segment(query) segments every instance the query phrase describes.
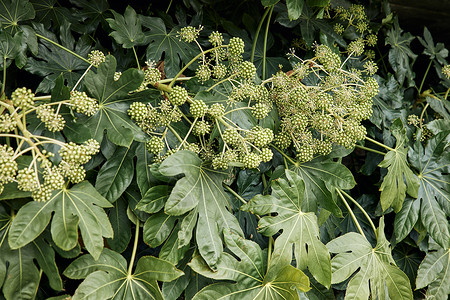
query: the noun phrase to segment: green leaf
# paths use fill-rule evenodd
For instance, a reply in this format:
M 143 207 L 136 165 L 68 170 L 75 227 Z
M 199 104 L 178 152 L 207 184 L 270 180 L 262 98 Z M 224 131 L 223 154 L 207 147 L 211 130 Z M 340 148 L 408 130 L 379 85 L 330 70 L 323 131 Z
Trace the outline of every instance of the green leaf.
M 170 186 L 166 185 L 157 185 L 159 186 L 154 186 L 149 189 L 145 194 L 137 205 L 136 204 L 136 209 L 150 213 L 155 213 L 161 210 L 169 197 L 172 190 Z
M 73 23 L 78 15 L 73 15 L 67 7 L 63 7 L 59 4 L 57 0 L 32 0 L 33 6 L 36 12 L 36 16 L 33 21 L 44 24 L 46 28 L 50 28 L 52 25 L 57 28 L 67 22 Z
M 112 250 L 120 253 L 124 251 L 128 247 L 131 237 L 131 223 L 126 213 L 127 209 L 127 201 L 121 196 L 114 204 L 113 208 L 109 209 L 108 214 L 111 225 L 114 233 L 112 238 L 107 239 L 108 244 Z
M 182 150 L 168 157 L 159 167 L 159 171 L 162 175 L 169 176 L 176 176 L 184 173 L 184 177 L 178 180 L 169 197 L 165 205 L 165 213 L 169 215 L 178 216 L 191 211 L 187 216 L 183 217 L 182 224 L 182 230 L 184 233 L 184 240 L 188 242 L 192 233 L 193 227 L 197 221 L 196 239 L 200 254 L 207 262 L 210 267 L 214 268 L 223 250 L 220 235 L 224 228 L 242 234 L 242 231 L 235 217 L 226 209 L 230 207 L 229 197 L 224 191 L 222 185 L 222 181 L 227 177 L 227 173 L 216 170 L 209 169 L 195 153 Z M 185 237 L 189 235 L 189 239 Z
M 113 10 L 114 19 L 110 18 L 106 19 L 110 26 L 113 30 L 110 34 L 115 40 L 119 44 L 120 44 L 125 48 L 131 48 L 138 45 L 142 45 L 147 43 L 147 39 L 145 35 L 142 31 L 141 25 L 141 21 L 135 11 L 131 6 L 126 6 L 125 12 L 123 16 L 117 13 Z
M 101 207 L 111 207 L 110 203 L 98 193 L 92 185 L 85 180 L 68 190 L 63 190 L 55 191 L 50 199 L 44 203 L 32 201 L 23 206 L 17 214 L 12 223 L 8 238 L 9 244 L 13 249 L 18 249 L 26 245 L 32 241 L 43 232 L 50 220 L 53 211 L 55 213 L 52 222 L 52 237 L 57 246 L 65 250 L 69 250 L 77 245 L 77 227 L 79 227 L 83 241 L 87 249 L 94 257 L 98 258 L 103 248 L 103 237 L 112 237 L 113 232 L 107 216 Z
M 331 261 L 333 273 L 332 278 L 332 284 L 343 282 L 352 276 L 348 284 L 346 292 L 345 299 L 368 299 L 369 295 L 373 299 L 386 299 L 385 290 L 386 288 L 391 299 L 413 299 L 413 296 L 408 277 L 395 265 L 391 252 L 389 243 L 384 234 L 384 219 L 381 217 L 379 227 L 377 230 L 377 244 L 374 249 L 366 238 L 357 233 L 351 232 L 346 234 L 331 241 L 327 245 L 328 249 L 333 253 L 337 253 Z
M 446 299 L 450 293 L 450 248 L 444 249 L 441 248 L 436 251 L 430 252 L 426 255 L 419 267 L 417 275 L 416 284 L 416 289 L 428 287 L 426 295 L 427 298 L 442 299 Z
M 216 271 L 211 270 L 201 256 L 197 256 L 193 258 L 189 265 L 195 272 L 207 277 L 218 280 L 230 280 L 234 283 L 218 283 L 207 286 L 198 292 L 193 298 L 194 300 L 207 299 L 299 299 L 297 288 L 301 291 L 306 291 L 310 290 L 308 277 L 301 271 L 288 264 L 284 266 L 277 272 L 272 271 L 266 266 L 267 252 L 261 250 L 256 243 L 245 239 L 229 231 L 224 231 L 225 242 L 227 246 L 239 259 L 228 253 L 223 253 L 218 262 Z M 276 295 L 275 298 L 268 296 L 269 295 Z M 275 247 L 275 251 L 279 250 Z M 266 274 L 273 274 L 270 276 Z
M 304 1 L 305 0 L 286 0 L 286 4 L 288 12 L 289 19 L 292 21 L 293 20 L 297 20 L 301 15 L 303 9 Z
M 96 74 L 90 70 L 84 80 L 86 88 L 88 89 L 90 96 L 98 100 L 100 108 L 96 114 L 79 123 L 91 128 L 91 136 L 100 142 L 103 138 L 104 132 L 106 129 L 108 139 L 115 144 L 120 146 L 129 147 L 134 139 L 140 141 L 144 141 L 146 137 L 142 130 L 136 125 L 131 120 L 127 114 L 127 110 L 130 104 L 137 101 L 142 101 L 146 99 L 147 93 L 145 92 L 129 94 L 129 92 L 138 88 L 142 82 L 143 78 L 143 73 L 136 69 L 129 69 L 123 72 L 118 81 L 114 81 L 114 74 L 116 70 L 116 60 L 113 56 L 107 55 L 105 63 L 100 64 Z M 77 124 L 74 124 L 75 129 Z
M 420 36 L 418 38 L 420 42 L 425 48 L 423 53 L 431 57 L 429 58 L 432 59 L 437 59 L 437 61 L 441 64 L 446 65 L 446 60 L 444 59 L 448 56 L 449 52 L 445 47 L 446 46 L 442 43 L 438 43 L 435 45 L 432 37 L 430 32 L 429 31 L 425 26 L 424 28 L 424 38 L 423 40 Z
M 443 248 L 448 248 L 450 244 L 450 227 L 447 219 L 450 214 L 450 152 L 447 147 L 450 140 L 450 134 L 448 130 L 432 137 L 424 148 L 419 140 L 414 144 L 414 148 L 409 150 L 409 160 L 411 164 L 417 171 L 420 184 L 417 201 L 420 201 L 420 216 L 423 224 L 433 239 Z
M 136 179 L 140 192 L 143 197 L 150 187 L 151 177 L 152 177 L 150 169 L 150 165 L 152 160 L 151 158 L 151 154 L 147 151 L 144 143 L 140 143 L 136 149 L 136 156 L 137 160 L 135 168 L 136 170 Z
M 307 268 L 317 281 L 326 287 L 330 287 L 331 281 L 331 271 L 330 256 L 326 247 L 321 242 L 319 238 L 319 228 L 316 215 L 312 212 L 308 212 L 303 210 L 305 187 L 303 180 L 294 171 L 286 170 L 286 174 L 287 180 L 281 179 L 272 182 L 272 195 L 268 196 L 257 195 L 252 200 L 241 208 L 261 216 L 272 213 L 276 213 L 276 216 L 268 216 L 261 218 L 258 224 L 258 231 L 267 236 L 272 236 L 282 230 L 281 235 L 275 239 L 275 249 L 272 255 L 271 264 L 273 270 L 279 271 L 279 268 L 291 263 L 293 245 L 298 269 L 303 269 Z
M 158 213 L 154 214 L 148 218 L 144 225 L 143 230 L 143 241 L 147 244 L 152 248 L 154 248 L 160 245 L 165 241 L 172 231 L 174 226 L 177 219 L 176 217 L 168 215 L 163 212 Z
M 180 69 L 180 62 L 187 64 L 195 55 L 195 49 L 193 45 L 181 41 L 179 37 L 177 37 L 177 30 L 180 29 L 176 27 L 168 31 L 162 19 L 154 17 L 140 16 L 140 18 L 142 25 L 151 31 L 144 32 L 149 42 L 146 52 L 147 59 L 158 61 L 162 59 L 162 55 L 164 54 L 164 68 L 167 77 L 174 77 Z
M 401 210 L 396 214 L 394 224 L 394 231 L 397 244 L 404 239 L 411 231 L 416 223 L 419 217 L 420 206 L 420 202 L 414 199 L 407 197 L 405 201 L 402 206 Z
M 151 256 L 144 256 L 140 258 L 133 274 L 128 274 L 127 263 L 123 256 L 111 250 L 105 248 L 97 261 L 89 254 L 80 257 L 71 263 L 63 273 L 66 276 L 72 279 L 84 279 L 75 292 L 72 299 L 77 300 L 81 299 L 85 300 L 92 299 L 109 299 L 114 298 L 139 300 L 140 299 L 162 299 L 162 297 L 157 281 L 170 281 L 179 277 L 184 274 L 168 262 L 159 259 Z
M 261 4 L 266 7 L 274 5 L 280 1 L 281 0 L 261 0 Z
M 73 24 L 72 27 L 74 30 L 80 33 L 90 33 L 95 31 L 100 23 L 106 23 L 106 17 L 110 15 L 109 10 L 109 5 L 107 0 L 70 0 L 70 2 L 81 9 L 76 11 L 77 16 L 82 19 L 82 22 Z
M 408 78 L 408 86 L 414 85 L 413 81 L 415 76 L 412 70 L 412 66 L 417 56 L 417 55 L 413 53 L 411 49 L 410 44 L 414 39 L 415 37 L 409 33 L 403 33 L 403 31 L 400 27 L 397 20 L 396 20 L 393 27 L 388 31 L 385 40 L 386 44 L 391 46 L 388 56 L 389 62 L 394 70 L 397 80 L 401 86 L 403 84 L 404 80 Z
M 33 19 L 35 16 L 35 12 L 31 3 L 27 0 L 1 0 L 0 11 L 0 21 L 2 28 L 12 34 L 20 30 L 20 24 L 25 21 Z
M 385 156 L 383 161 L 379 165 L 380 167 L 387 168 L 388 172 L 384 178 L 379 190 L 381 191 L 380 200 L 383 211 L 392 205 L 395 212 L 399 212 L 402 208 L 403 202 L 406 196 L 406 192 L 412 197 L 417 197 L 419 186 L 419 182 L 408 165 L 407 156 L 408 149 L 407 144 L 406 129 L 400 119 L 396 119 L 391 126 L 391 133 L 396 137 L 397 141 L 394 151 L 389 151 Z
M 306 192 L 303 207 L 303 211 L 308 212 L 316 212 L 319 205 L 337 216 L 342 216 L 342 213 L 336 202 L 334 190 L 335 187 L 342 189 L 350 189 L 355 186 L 355 181 L 351 172 L 343 164 L 335 162 L 330 158 L 320 157 L 311 161 L 294 166 L 292 168 L 302 179 L 305 184 L 305 188 Z
M 0 287 L 3 287 L 3 295 L 8 299 L 34 299 L 40 279 L 39 269 L 34 262 L 35 260 L 48 278 L 51 288 L 58 291 L 63 290 L 62 282 L 55 260 L 55 254 L 51 246 L 46 242 L 42 236 L 37 238 L 34 242 L 27 245 L 19 249 L 11 249 L 6 240 L 11 225 L 12 217 L 6 213 L 4 209 L 0 206 L 0 243 Z
M 88 65 L 85 61 L 81 60 L 70 53 L 51 43 L 41 39 L 38 48 L 38 53 L 35 58 L 29 57 L 25 70 L 31 73 L 44 77 L 43 81 L 39 85 L 36 91 L 47 93 L 54 87 L 56 79 L 62 74 L 67 83 L 67 85 L 73 87 L 79 79 L 84 71 L 87 69 Z M 83 57 L 87 57 L 92 48 L 86 37 L 81 37 L 76 42 L 70 31 L 69 24 L 66 24 L 60 27 L 61 33 L 59 42 L 54 34 L 44 29 L 43 24 L 35 24 L 34 28 L 38 34 L 42 35 L 60 44 L 64 47 L 74 52 Z
M 105 162 L 100 169 L 96 179 L 95 189 L 111 203 L 117 200 L 128 187 L 133 179 L 134 173 L 134 163 L 133 161 L 135 153 L 135 146 L 130 146 L 129 148 L 121 147 L 117 147 L 112 157 Z
M 0 32 L 0 65 L 7 67 L 11 64 L 12 60 L 17 59 L 21 51 L 22 39 L 23 36 L 22 33 L 17 33 L 14 37 L 9 33 L 5 31 Z M 26 63 L 26 58 L 25 61 Z

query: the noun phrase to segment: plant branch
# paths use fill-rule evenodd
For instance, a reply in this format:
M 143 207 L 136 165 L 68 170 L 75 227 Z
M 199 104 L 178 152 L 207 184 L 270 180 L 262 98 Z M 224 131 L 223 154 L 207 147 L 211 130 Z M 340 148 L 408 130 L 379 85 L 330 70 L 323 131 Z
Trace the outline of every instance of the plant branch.
M 419 88 L 418 90 L 418 94 L 420 95 L 426 78 L 430 69 L 431 65 L 432 65 L 433 61 L 431 58 L 430 61 L 423 77 Z
M 247 201 L 244 199 L 236 192 L 227 185 L 223 183 L 222 185 L 234 196 L 244 204 L 247 204 Z
M 340 190 L 341 189 L 336 188 L 336 190 L 338 193 L 340 197 L 350 214 L 354 222 L 357 227 L 358 230 L 363 237 L 367 239 L 357 219 L 352 210 L 345 199 Z
M 269 13 L 266 25 L 265 36 L 264 35 L 263 53 L 262 72 L 262 80 L 266 79 L 265 78 L 266 64 L 266 57 L 267 43 L 269 28 L 271 17 L 273 10 L 274 6 L 272 5 Z
M 372 152 L 377 154 L 384 155 L 382 156 L 386 155 L 386 153 L 370 148 L 363 146 L 359 145 L 355 145 L 355 147 L 360 149 Z

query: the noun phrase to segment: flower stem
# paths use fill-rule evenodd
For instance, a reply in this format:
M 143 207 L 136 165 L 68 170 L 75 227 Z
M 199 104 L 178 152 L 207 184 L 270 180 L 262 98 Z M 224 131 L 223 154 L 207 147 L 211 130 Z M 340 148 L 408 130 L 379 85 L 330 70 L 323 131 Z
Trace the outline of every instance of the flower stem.
M 3 82 L 1 91 L 1 95 L 2 99 L 4 97 L 6 82 L 6 56 L 4 57 L 3 66 L 4 64 L 3 71 Z
M 430 61 L 424 75 L 419 88 L 418 91 L 419 96 L 421 92 L 426 78 L 430 69 L 431 65 L 432 65 L 433 61 L 431 58 Z
M 251 53 L 251 54 L 250 60 L 253 64 L 256 47 L 257 42 L 262 25 L 271 8 L 272 7 L 268 8 L 267 8 L 262 17 L 260 21 L 256 30 Z
M 338 193 L 340 197 L 350 214 L 358 230 L 363 237 L 367 239 L 357 219 L 352 210 L 345 199 L 340 190 L 341 189 L 336 188 L 336 190 Z
M 344 191 L 339 189 L 338 190 L 354 203 L 362 212 L 365 216 L 369 222 L 376 236 L 377 236 L 377 231 L 375 226 L 370 217 L 363 207 L 352 197 Z
M 135 237 L 132 254 L 128 269 L 128 271 L 127 275 L 130 276 L 132 275 L 132 271 L 136 254 L 137 250 L 139 235 L 140 224 L 139 223 L 139 218 L 136 218 L 136 224 Z
M 360 149 L 368 151 L 379 154 L 384 156 L 385 154 L 386 156 L 386 153 L 370 148 L 363 146 L 359 145 L 355 145 L 355 147 Z
M 377 141 L 367 136 L 366 135 L 365 139 L 373 143 L 386 149 L 390 151 L 396 151 L 396 150 L 388 146 L 383 144 L 383 143 Z
M 271 17 L 273 10 L 274 6 L 272 5 L 269 13 L 266 25 L 265 36 L 264 35 L 263 53 L 262 72 L 262 80 L 266 79 L 265 78 L 266 64 L 266 56 L 267 44 L 269 28 Z

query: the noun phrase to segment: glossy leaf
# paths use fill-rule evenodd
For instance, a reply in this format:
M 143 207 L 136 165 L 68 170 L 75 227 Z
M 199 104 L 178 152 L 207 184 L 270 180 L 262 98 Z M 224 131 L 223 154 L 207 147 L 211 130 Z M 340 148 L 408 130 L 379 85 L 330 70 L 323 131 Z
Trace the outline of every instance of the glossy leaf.
M 131 299 L 135 300 L 144 299 L 162 299 L 162 297 L 157 281 L 170 281 L 180 277 L 183 273 L 167 262 L 151 256 L 144 256 L 140 258 L 136 266 L 134 273 L 128 275 L 127 263 L 124 257 L 110 249 L 104 249 L 97 261 L 89 254 L 81 256 L 70 264 L 64 272 L 64 275 L 72 279 L 84 279 L 75 292 L 72 299 L 77 300 L 82 299 L 86 300 L 91 299 Z
M 149 43 L 146 52 L 146 58 L 157 61 L 161 60 L 164 53 L 164 69 L 167 77 L 174 77 L 180 69 L 180 63 L 187 63 L 195 56 L 194 51 L 195 48 L 191 45 L 182 41 L 177 36 L 178 27 L 174 27 L 169 31 L 164 23 L 162 19 L 154 17 L 139 16 L 143 26 L 151 30 L 144 33 Z
M 358 233 L 350 232 L 331 241 L 327 244 L 328 249 L 333 253 L 337 253 L 332 260 L 332 283 L 336 284 L 344 281 L 351 277 L 346 290 L 345 299 L 378 299 L 384 299 L 387 297 L 385 288 L 392 299 L 413 299 L 413 296 L 408 277 L 396 266 L 392 256 L 389 243 L 384 234 L 384 219 L 381 217 L 379 226 L 377 230 L 377 244 L 374 249 L 366 238 Z
M 75 21 L 76 16 L 72 15 L 69 9 L 60 5 L 57 0 L 31 0 L 31 1 L 36 12 L 36 16 L 34 21 L 44 24 L 47 29 L 52 25 L 56 27 L 60 27 L 62 25 L 67 22 L 71 22 Z
M 119 44 L 120 44 L 125 48 L 131 48 L 138 45 L 142 45 L 146 43 L 146 35 L 142 32 L 141 21 L 135 11 L 131 6 L 127 6 L 123 16 L 112 10 L 115 19 L 110 18 L 106 19 L 110 26 L 113 30 L 110 34 L 115 40 Z
M 32 241 L 43 232 L 49 222 L 53 212 L 54 214 L 51 229 L 53 239 L 57 246 L 65 250 L 69 250 L 77 245 L 77 227 L 80 229 L 84 244 L 89 252 L 96 258 L 98 258 L 103 248 L 103 237 L 113 237 L 113 232 L 107 216 L 102 207 L 111 207 L 110 203 L 98 193 L 92 185 L 85 180 L 68 190 L 61 190 L 54 192 L 51 198 L 45 202 L 29 202 L 20 209 L 12 223 L 8 238 L 9 244 L 13 249 L 21 248 Z
M 96 179 L 95 187 L 100 194 L 105 197 L 108 201 L 112 202 L 116 201 L 129 186 L 134 176 L 134 163 L 133 161 L 135 153 L 135 146 L 131 146 L 127 148 L 118 146 L 112 157 L 105 162 L 100 169 Z
M 426 28 L 428 27 L 424 27 L 424 38 L 418 37 L 419 40 L 421 44 L 425 47 L 424 52 L 424 54 L 430 56 L 430 59 L 435 59 L 441 64 L 446 64 L 446 59 L 444 58 L 448 57 L 449 51 L 444 47 L 446 46 L 442 43 L 438 43 L 435 45 L 432 37 L 430 31 Z
M 435 241 L 444 248 L 448 248 L 450 244 L 450 230 L 448 220 L 450 213 L 450 166 L 450 151 L 446 148 L 449 142 L 450 136 L 448 131 L 437 134 L 431 138 L 424 148 L 419 140 L 414 144 L 414 148 L 409 150 L 409 160 L 411 164 L 417 171 L 420 184 L 417 201 L 420 201 L 420 214 L 421 220 L 428 232 Z
M 96 114 L 84 120 L 85 125 L 91 129 L 91 136 L 100 142 L 103 138 L 104 132 L 106 130 L 108 139 L 115 144 L 120 146 L 129 147 L 134 139 L 141 141 L 146 139 L 145 135 L 139 127 L 133 123 L 127 114 L 127 110 L 130 104 L 134 102 L 144 100 L 146 96 L 146 92 L 129 94 L 129 92 L 138 88 L 142 82 L 143 78 L 143 73 L 136 69 L 129 69 L 123 72 L 119 79 L 115 82 L 114 78 L 117 62 L 113 56 L 107 56 L 105 63 L 100 64 L 97 70 L 97 74 L 91 71 L 86 76 L 84 80 L 86 88 L 91 96 L 99 101 L 100 109 Z
M 148 244 L 152 249 L 160 245 L 165 241 L 172 231 L 174 226 L 177 219 L 176 217 L 168 215 L 162 212 L 151 215 L 144 224 L 143 231 L 143 238 L 144 242 Z
M 271 268 L 277 271 L 285 265 L 290 264 L 292 257 L 292 252 L 293 246 L 298 269 L 303 269 L 307 268 L 317 281 L 326 287 L 329 287 L 331 283 L 331 271 L 330 256 L 326 247 L 321 242 L 319 238 L 319 228 L 316 215 L 312 212 L 303 211 L 303 207 L 305 191 L 305 186 L 303 181 L 299 175 L 292 171 L 286 169 L 286 174 L 287 180 L 283 179 L 279 179 L 272 183 L 272 195 L 268 196 L 258 195 L 240 209 L 250 211 L 261 216 L 273 213 L 277 216 L 266 216 L 260 219 L 258 226 L 258 231 L 267 236 L 272 236 L 281 231 L 281 235 L 275 239 L 275 249 L 272 255 L 271 264 Z
M 444 249 L 441 248 L 436 251 L 430 251 L 426 256 L 420 265 L 418 270 L 416 282 L 416 289 L 428 287 L 426 295 L 427 298 L 442 299 L 446 299 L 450 293 L 450 248 Z
M 191 236 L 194 225 L 197 223 L 196 235 L 196 239 L 200 254 L 207 262 L 210 267 L 214 268 L 223 250 L 222 246 L 221 233 L 224 229 L 231 230 L 242 235 L 242 231 L 236 219 L 228 210 L 230 206 L 229 197 L 224 191 L 222 186 L 222 182 L 227 175 L 226 172 L 209 169 L 195 153 L 188 151 L 179 151 L 166 159 L 159 167 L 159 171 L 162 175 L 169 176 L 176 176 L 184 173 L 184 177 L 178 180 L 169 197 L 165 205 L 164 212 L 169 215 L 179 216 L 191 211 L 182 221 L 182 231 L 186 234 Z M 191 237 L 183 239 L 187 244 Z
M 77 10 L 77 16 L 83 20 L 80 24 L 73 24 L 73 29 L 81 33 L 87 33 L 95 31 L 100 23 L 106 23 L 106 19 L 110 14 L 108 10 L 109 6 L 108 1 L 104 0 L 70 0 L 70 2 L 80 8 L 80 10 Z
M 2 28 L 12 34 L 18 31 L 21 24 L 25 21 L 33 19 L 35 16 L 35 12 L 32 4 L 27 0 L 0 0 L 0 21 Z
M 194 271 L 206 277 L 218 280 L 230 280 L 234 283 L 227 283 L 223 282 L 210 285 L 199 291 L 193 298 L 194 300 L 205 299 L 300 299 L 297 290 L 306 291 L 310 290 L 308 277 L 301 271 L 288 264 L 280 267 L 278 271 L 274 272 L 267 268 L 266 262 L 267 258 L 267 252 L 261 250 L 258 245 L 254 242 L 244 239 L 238 235 L 231 232 L 224 231 L 225 242 L 227 246 L 239 259 L 238 261 L 233 255 L 224 252 L 217 263 L 217 269 L 214 273 L 208 266 L 201 256 L 197 256 L 188 264 Z
M 380 188 L 381 193 L 380 200 L 383 211 L 392 206 L 395 212 L 399 212 L 402 207 L 407 192 L 412 197 L 417 197 L 419 186 L 418 181 L 408 164 L 407 159 L 407 154 L 408 150 L 407 145 L 406 129 L 400 119 L 396 119 L 391 127 L 391 133 L 395 136 L 397 141 L 395 149 L 386 154 L 383 161 L 379 165 L 380 167 L 387 168 L 388 172 L 384 178 Z
M 286 5 L 288 10 L 288 14 L 290 21 L 298 19 L 301 15 L 304 3 L 304 0 L 286 0 Z
M 119 253 L 123 252 L 128 246 L 131 238 L 131 222 L 126 214 L 128 202 L 122 197 L 121 197 L 114 203 L 114 207 L 108 210 L 108 214 L 111 225 L 114 233 L 112 238 L 108 238 L 107 242 L 111 249 Z
M 40 39 L 38 46 L 38 54 L 36 58 L 30 57 L 25 68 L 29 72 L 44 77 L 37 89 L 38 92 L 49 92 L 55 85 L 56 80 L 62 73 L 64 80 L 67 80 L 67 85 L 73 87 L 79 79 L 88 66 L 87 63 L 64 50 L 47 41 Z M 88 53 L 92 50 L 90 45 L 85 37 L 81 38 L 76 41 L 72 35 L 68 23 L 60 27 L 61 33 L 58 40 L 55 34 L 46 30 L 42 24 L 37 24 L 34 28 L 38 34 L 42 35 L 48 38 L 83 57 L 87 57 Z

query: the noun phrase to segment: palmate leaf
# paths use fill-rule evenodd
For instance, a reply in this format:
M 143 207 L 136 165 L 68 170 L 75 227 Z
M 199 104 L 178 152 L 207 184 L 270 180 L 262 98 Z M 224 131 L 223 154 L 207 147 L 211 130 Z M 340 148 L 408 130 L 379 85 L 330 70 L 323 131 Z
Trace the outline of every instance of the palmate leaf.
M 27 0 L 0 0 L 0 21 L 2 28 L 12 34 L 18 31 L 23 22 L 29 20 L 33 19 L 35 16 L 35 12 L 32 4 Z
M 287 180 L 283 179 L 279 179 L 272 183 L 272 195 L 264 196 L 258 195 L 241 208 L 262 216 L 272 213 L 276 213 L 276 216 L 268 216 L 261 218 L 258 224 L 258 231 L 267 236 L 272 236 L 282 230 L 281 235 L 275 239 L 275 249 L 272 256 L 271 263 L 271 267 L 272 271 L 278 272 L 281 267 L 290 264 L 292 257 L 292 250 L 294 245 L 294 252 L 298 269 L 308 269 L 315 279 L 324 286 L 329 287 L 331 283 L 331 271 L 330 256 L 326 247 L 319 239 L 319 228 L 315 212 L 308 212 L 303 210 L 305 190 L 305 184 L 299 175 L 292 171 L 286 169 L 286 173 Z
M 85 84 L 90 96 L 98 100 L 100 108 L 96 114 L 90 117 L 82 119 L 78 122 L 73 124 L 74 129 L 77 125 L 89 127 L 91 131 L 91 137 L 100 142 L 102 141 L 105 129 L 110 141 L 119 146 L 129 147 L 134 139 L 140 141 L 144 141 L 146 137 L 143 131 L 136 125 L 131 120 L 127 114 L 127 110 L 130 104 L 136 101 L 146 101 L 149 94 L 145 92 L 129 94 L 129 92 L 138 88 L 143 80 L 143 73 L 136 69 L 129 69 L 123 72 L 118 81 L 114 81 L 114 74 L 116 70 L 116 59 L 112 56 L 108 55 L 105 62 L 99 65 L 96 73 L 89 71 L 84 80 Z
M 113 11 L 114 19 L 110 18 L 106 19 L 110 26 L 113 30 L 110 34 L 115 40 L 119 44 L 120 44 L 125 48 L 131 48 L 135 46 L 140 45 L 146 44 L 147 38 L 145 34 L 143 33 L 141 25 L 141 21 L 135 11 L 131 6 L 127 6 L 127 7 L 123 16 Z
M 74 22 L 77 15 L 73 15 L 68 8 L 60 5 L 57 0 L 31 0 L 36 13 L 36 17 L 33 21 L 44 24 L 46 28 L 50 28 L 52 25 L 57 28 L 61 26 L 67 22 Z
M 45 77 L 36 90 L 38 92 L 49 92 L 55 86 L 55 82 L 58 76 L 62 75 L 68 86 L 74 86 L 81 76 L 83 71 L 88 67 L 87 63 L 64 50 L 44 40 L 40 40 L 38 47 L 38 53 L 36 58 L 29 57 L 25 69 L 30 73 Z M 60 27 L 60 42 L 54 34 L 46 30 L 42 24 L 35 24 L 34 28 L 37 33 L 46 37 L 60 44 L 66 48 L 78 54 L 83 57 L 87 57 L 88 54 L 92 49 L 86 37 L 81 37 L 77 42 L 71 34 L 69 24 L 66 23 Z
M 432 37 L 430 32 L 429 31 L 425 26 L 424 29 L 424 40 L 420 37 L 418 37 L 419 40 L 421 44 L 425 47 L 424 52 L 424 54 L 430 56 L 430 59 L 436 59 L 439 63 L 444 65 L 447 64 L 445 58 L 448 56 L 449 52 L 445 47 L 446 46 L 442 43 L 438 43 L 435 45 Z
M 383 161 L 379 165 L 380 167 L 387 168 L 388 172 L 384 178 L 379 190 L 381 191 L 380 200 L 383 211 L 392 205 L 395 212 L 399 212 L 401 209 L 407 192 L 412 197 L 418 197 L 419 182 L 410 168 L 409 168 L 407 160 L 407 144 L 406 129 L 400 119 L 396 119 L 391 126 L 391 133 L 395 136 L 397 141 L 395 149 L 388 152 L 385 156 Z
M 224 231 L 224 237 L 227 248 L 233 252 L 239 259 L 238 261 L 232 254 L 224 252 L 217 263 L 217 269 L 215 272 L 211 270 L 201 256 L 195 256 L 188 265 L 196 272 L 204 276 L 217 280 L 230 280 L 235 283 L 218 283 L 207 286 L 198 292 L 193 298 L 193 300 L 216 299 L 299 299 L 297 289 L 304 292 L 309 290 L 309 278 L 300 270 L 295 268 L 289 264 L 277 267 L 277 271 L 271 271 L 272 263 L 268 268 L 266 264 L 267 258 L 267 252 L 261 250 L 257 243 L 247 240 L 236 234 L 229 231 Z M 278 250 L 276 245 L 274 251 Z
M 80 257 L 71 263 L 63 273 L 66 276 L 72 279 L 85 279 L 78 287 L 71 299 L 75 300 L 122 299 L 120 300 L 163 299 L 157 281 L 171 281 L 183 275 L 183 272 L 177 269 L 170 263 L 151 256 L 144 256 L 140 258 L 133 273 L 128 273 L 127 262 L 123 256 L 111 250 L 105 248 L 100 256 L 98 260 L 88 254 Z
M 190 241 L 193 233 L 194 226 L 197 225 L 196 234 L 196 241 L 200 253 L 210 267 L 214 270 L 218 260 L 223 250 L 221 234 L 224 229 L 230 230 L 242 235 L 242 231 L 236 218 L 228 210 L 231 206 L 229 196 L 223 191 L 222 182 L 228 174 L 225 172 L 209 169 L 195 153 L 183 150 L 176 153 L 168 157 L 159 167 L 159 171 L 162 175 L 169 176 L 177 176 L 184 173 L 184 177 L 178 180 L 167 201 L 164 210 L 167 215 L 180 216 L 187 213 L 182 219 L 180 232 L 177 234 L 181 242 L 180 247 L 187 245 Z
M 450 292 L 450 248 L 445 249 L 438 247 L 437 251 L 429 251 L 420 265 L 417 273 L 416 284 L 416 289 L 428 287 L 426 294 L 427 299 L 447 299 Z
M 62 283 L 55 260 L 55 254 L 52 248 L 41 236 L 31 243 L 19 249 L 12 250 L 7 243 L 7 236 L 11 225 L 12 217 L 5 212 L 4 208 L 0 205 L 0 287 L 3 287 L 3 294 L 6 299 L 34 299 L 36 295 L 40 280 L 39 268 L 41 268 L 46 275 L 52 288 L 59 291 L 63 288 Z M 39 269 L 34 263 L 35 259 L 38 263 Z
M 391 46 L 388 56 L 389 62 L 394 70 L 398 81 L 400 85 L 403 85 L 404 80 L 408 78 L 408 86 L 414 85 L 414 74 L 412 70 L 412 66 L 417 56 L 417 55 L 413 53 L 410 47 L 410 43 L 414 40 L 414 36 L 409 33 L 403 33 L 403 31 L 399 25 L 398 20 L 396 20 L 393 27 L 387 33 L 386 40 L 386 44 Z
M 181 28 L 175 27 L 168 31 L 162 19 L 154 17 L 139 16 L 143 26 L 151 30 L 144 33 L 149 43 L 146 52 L 147 59 L 155 60 L 158 61 L 162 59 L 164 53 L 164 68 L 167 77 L 174 77 L 180 69 L 180 62 L 187 64 L 195 55 L 195 49 L 193 45 L 181 41 L 179 37 L 177 37 L 177 31 Z
M 109 8 L 109 4 L 107 0 L 70 0 L 71 3 L 80 8 L 80 10 L 77 10 L 76 13 L 83 21 L 78 24 L 73 24 L 72 28 L 76 31 L 80 33 L 90 33 L 95 31 L 100 23 L 106 23 L 106 18 L 110 16 Z
M 357 233 L 351 232 L 330 241 L 327 246 L 331 253 L 337 253 L 331 261 L 332 267 L 332 283 L 335 284 L 345 281 L 352 276 L 348 283 L 346 292 L 345 299 L 359 299 L 363 300 L 368 299 L 383 299 L 387 298 L 386 289 L 391 299 L 413 299 L 413 296 L 408 277 L 397 267 L 391 254 L 390 246 L 384 234 L 384 219 L 381 217 L 379 227 L 377 230 L 377 244 L 374 249 L 364 236 Z
M 341 217 L 342 213 L 340 209 L 337 205 L 334 193 L 332 193 L 335 187 L 342 189 L 350 189 L 354 187 L 355 181 L 350 170 L 340 163 L 333 161 L 332 157 L 319 157 L 317 158 L 305 163 L 301 163 L 297 166 L 292 166 L 292 170 L 298 174 L 304 182 L 306 192 L 304 201 L 302 205 L 302 211 L 307 212 L 316 212 L 319 205 L 331 212 L 335 215 Z
M 70 189 L 66 189 L 55 191 L 50 199 L 45 202 L 38 202 L 32 201 L 22 206 L 13 221 L 10 229 L 8 238 L 9 244 L 12 249 L 17 249 L 23 247 L 31 242 L 44 231 L 51 219 L 54 211 L 51 227 L 52 238 L 56 245 L 62 249 L 67 251 L 72 249 L 78 244 L 78 228 L 80 229 L 84 244 L 88 251 L 96 258 L 98 258 L 103 248 L 103 237 L 110 238 L 113 236 L 113 231 L 107 216 L 102 208 L 112 206 L 107 200 L 100 195 L 90 183 L 84 181 L 75 185 Z
M 420 202 L 420 217 L 423 224 L 431 236 L 444 250 L 450 246 L 450 230 L 448 220 L 450 213 L 450 152 L 447 147 L 450 141 L 450 132 L 446 131 L 433 136 L 424 148 L 419 138 L 408 154 L 411 165 L 416 169 L 420 185 L 416 201 Z

